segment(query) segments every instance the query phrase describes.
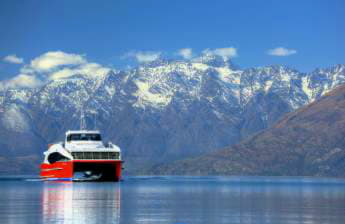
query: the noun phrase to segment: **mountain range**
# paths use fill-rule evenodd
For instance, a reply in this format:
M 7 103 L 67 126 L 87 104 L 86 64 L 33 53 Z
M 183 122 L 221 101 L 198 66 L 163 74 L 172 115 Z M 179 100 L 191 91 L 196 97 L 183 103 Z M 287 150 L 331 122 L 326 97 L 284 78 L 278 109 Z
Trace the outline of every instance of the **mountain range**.
M 79 74 L 63 79 L 52 80 L 37 88 L 8 88 L 0 91 L 0 173 L 28 173 L 37 172 L 37 166 L 48 143 L 62 141 L 66 130 L 78 129 L 81 111 L 84 112 L 88 128 L 101 130 L 106 141 L 111 141 L 122 148 L 126 172 L 134 174 L 139 173 L 145 168 L 154 165 L 202 155 L 236 144 L 262 130 L 270 127 L 286 114 L 317 100 L 337 86 L 345 83 L 345 65 L 338 65 L 328 68 L 315 70 L 309 73 L 305 73 L 283 66 L 270 66 L 245 69 L 241 69 L 221 57 L 207 55 L 191 60 L 159 60 L 126 70 L 113 70 L 104 76 L 90 77 Z
M 176 161 L 170 164 L 159 165 L 152 168 L 150 172 L 154 174 L 195 175 L 268 175 L 291 176 L 322 176 L 345 177 L 345 84 L 326 94 L 318 100 L 284 116 L 282 119 L 271 127 L 256 134 L 240 143 L 225 149 L 190 159 Z

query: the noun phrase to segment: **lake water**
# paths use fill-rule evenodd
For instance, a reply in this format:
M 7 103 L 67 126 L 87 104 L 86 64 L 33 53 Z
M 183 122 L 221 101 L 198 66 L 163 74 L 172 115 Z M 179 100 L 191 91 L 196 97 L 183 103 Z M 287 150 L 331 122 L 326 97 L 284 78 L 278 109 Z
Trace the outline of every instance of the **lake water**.
M 193 224 L 204 223 L 208 224 L 227 223 L 260 223 L 285 224 L 300 223 L 345 224 L 345 180 L 337 179 L 291 178 L 241 177 L 125 177 L 123 181 L 118 183 L 66 182 L 43 182 L 33 178 L 21 177 L 1 177 L 0 182 L 0 223 L 96 223 L 105 224 L 110 223 L 133 224 Z

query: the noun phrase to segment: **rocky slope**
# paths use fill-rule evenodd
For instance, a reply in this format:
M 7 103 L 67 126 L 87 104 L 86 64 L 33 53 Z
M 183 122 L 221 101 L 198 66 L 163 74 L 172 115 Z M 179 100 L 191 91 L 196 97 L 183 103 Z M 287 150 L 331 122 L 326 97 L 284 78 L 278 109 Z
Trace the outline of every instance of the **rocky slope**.
M 270 66 L 243 70 L 235 68 L 230 62 L 214 56 L 205 56 L 189 61 L 176 61 L 160 60 L 125 71 L 112 71 L 103 77 L 91 78 L 77 74 L 72 77 L 52 81 L 36 89 L 9 89 L 0 91 L 0 156 L 4 161 L 8 158 L 21 164 L 22 159 L 32 157 L 39 158 L 49 142 L 61 141 L 66 130 L 78 128 L 81 108 L 85 113 L 88 127 L 100 129 L 104 134 L 105 138 L 119 145 L 123 150 L 127 171 L 132 173 L 149 165 L 200 155 L 237 143 L 244 138 L 270 126 L 285 114 L 319 98 L 331 89 L 345 82 L 345 65 L 339 65 L 326 69 L 319 69 L 307 74 L 282 66 Z M 36 169 L 24 168 L 20 165 L 16 170 L 23 172 Z M 0 173 L 6 169 L 0 168 Z
M 300 175 L 307 176 L 324 176 L 345 177 L 345 85 L 342 85 L 324 96 L 319 100 L 286 115 L 277 123 L 271 127 L 245 140 L 241 143 L 220 151 L 202 156 L 197 158 L 175 162 L 171 164 L 158 166 L 154 167 L 151 172 L 157 174 L 178 174 L 201 175 L 279 175 L 296 176 Z

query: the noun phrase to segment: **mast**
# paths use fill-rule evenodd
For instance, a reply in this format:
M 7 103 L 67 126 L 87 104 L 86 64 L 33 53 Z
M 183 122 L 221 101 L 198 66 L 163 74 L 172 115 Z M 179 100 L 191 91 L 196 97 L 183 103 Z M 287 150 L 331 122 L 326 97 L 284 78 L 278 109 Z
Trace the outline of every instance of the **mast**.
M 86 125 L 84 113 L 83 109 L 81 109 L 80 122 L 80 130 L 86 130 Z
M 94 129 L 97 130 L 97 116 L 96 118 L 97 111 L 94 115 Z

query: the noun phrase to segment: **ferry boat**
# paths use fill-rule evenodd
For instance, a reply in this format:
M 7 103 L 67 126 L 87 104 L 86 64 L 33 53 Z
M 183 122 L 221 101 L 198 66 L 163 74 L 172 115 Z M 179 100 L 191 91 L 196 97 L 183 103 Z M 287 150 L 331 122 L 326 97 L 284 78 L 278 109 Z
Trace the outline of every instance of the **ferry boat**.
M 123 161 L 121 159 L 121 151 L 119 147 L 111 143 L 103 144 L 100 131 L 80 130 L 76 131 L 67 131 L 65 135 L 65 141 L 60 143 L 52 144 L 48 145 L 48 150 L 44 152 L 44 160 L 40 167 L 40 176 L 45 180 L 64 180 L 79 181 L 83 180 L 114 181 L 119 181 L 121 178 L 122 165 Z

